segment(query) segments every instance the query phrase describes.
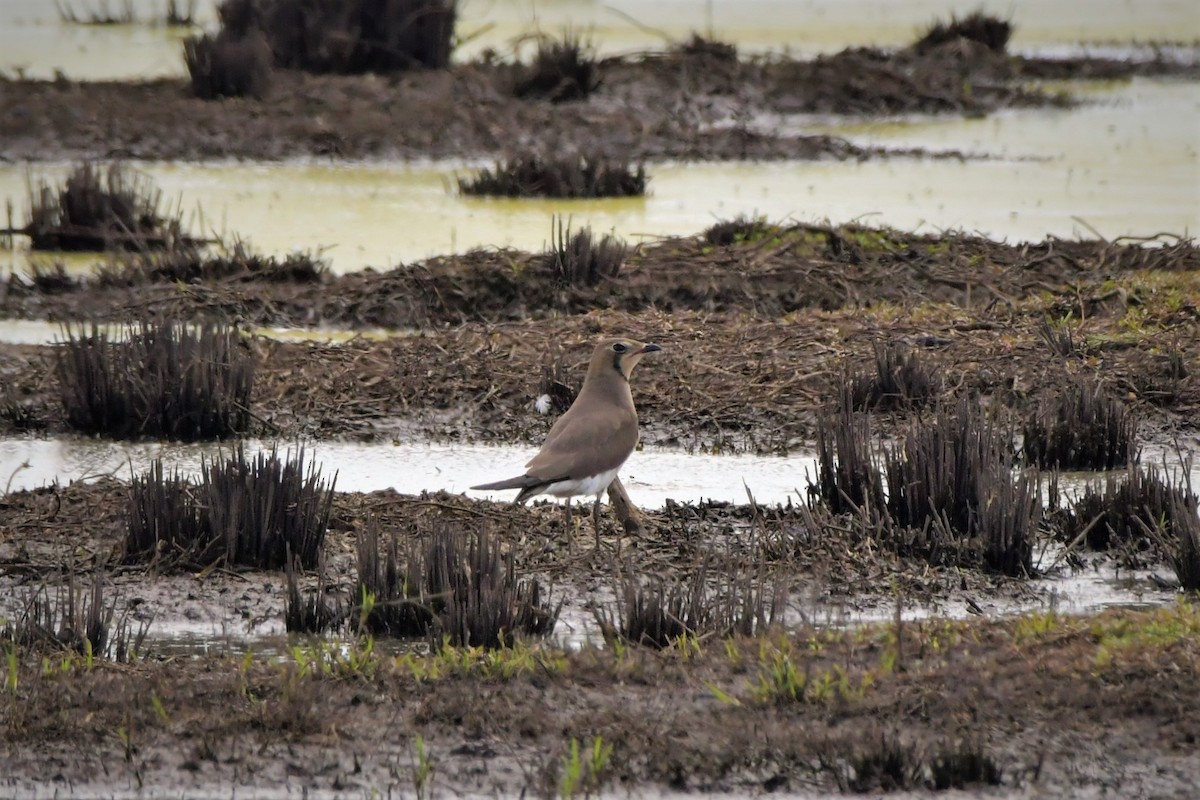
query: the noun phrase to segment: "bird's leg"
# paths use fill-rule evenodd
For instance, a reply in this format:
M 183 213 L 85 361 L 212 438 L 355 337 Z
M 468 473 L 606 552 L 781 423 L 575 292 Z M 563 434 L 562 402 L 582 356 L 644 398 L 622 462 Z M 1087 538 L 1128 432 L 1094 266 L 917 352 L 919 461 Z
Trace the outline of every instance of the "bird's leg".
M 592 513 L 596 542 L 596 551 L 599 552 L 601 546 L 599 524 L 599 517 L 601 500 L 602 494 L 597 494 Z
M 569 544 L 573 539 L 573 526 L 572 499 L 567 496 L 564 508 L 564 518 L 565 530 Z

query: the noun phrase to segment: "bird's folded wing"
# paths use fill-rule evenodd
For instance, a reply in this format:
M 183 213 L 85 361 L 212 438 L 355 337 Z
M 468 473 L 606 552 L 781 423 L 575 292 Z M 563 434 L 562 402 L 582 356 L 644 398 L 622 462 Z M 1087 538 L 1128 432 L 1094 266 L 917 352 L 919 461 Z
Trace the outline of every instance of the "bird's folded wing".
M 615 413 L 576 418 L 552 433 L 541 450 L 527 465 L 527 475 L 543 478 L 566 476 L 572 479 L 581 479 L 620 467 L 637 444 L 638 432 L 636 414 Z

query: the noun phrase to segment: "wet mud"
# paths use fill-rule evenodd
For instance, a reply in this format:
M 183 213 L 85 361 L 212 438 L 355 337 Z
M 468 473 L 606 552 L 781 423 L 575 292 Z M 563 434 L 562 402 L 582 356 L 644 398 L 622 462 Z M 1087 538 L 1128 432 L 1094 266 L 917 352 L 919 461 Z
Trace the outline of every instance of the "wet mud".
M 0 79 L 0 159 L 23 161 L 105 158 L 206 160 L 232 158 L 262 160 L 308 157 L 346 158 L 499 158 L 528 147 L 575 150 L 621 160 L 866 158 L 883 153 L 828 136 L 800 136 L 780 132 L 769 120 L 792 114 L 851 114 L 947 113 L 981 115 L 1001 108 L 1069 105 L 1075 101 L 1061 90 L 1038 89 L 1038 80 L 1071 78 L 1112 80 L 1142 75 L 1199 77 L 1200 67 L 1164 58 L 1143 62 L 1082 58 L 1058 60 L 1012 57 L 962 39 L 920 52 L 855 49 L 809 61 L 778 59 L 739 60 L 716 48 L 683 48 L 666 53 L 604 60 L 597 67 L 598 89 L 586 101 L 562 103 L 513 97 L 524 68 L 514 64 L 479 62 L 441 71 L 415 71 L 394 76 L 337 77 L 278 71 L 268 96 L 208 102 L 191 97 L 186 80 L 121 83 Z
M 238 631 L 278 630 L 285 594 L 283 575 L 222 569 L 173 576 L 120 561 L 127 487 L 105 480 L 10 494 L 0 500 L 0 560 L 7 615 L 24 592 L 67 564 L 80 574 L 106 569 L 106 590 L 119 612 L 170 629 L 207 624 L 221 629 L 208 653 L 175 654 L 150 640 L 138 661 L 120 664 L 59 655 L 37 664 L 18 660 L 1 695 L 7 790 L 25 793 L 37 783 L 115 793 L 142 789 L 206 793 L 223 784 L 303 786 L 316 793 L 410 788 L 416 776 L 415 737 L 421 736 L 439 766 L 434 785 L 446 791 L 553 794 L 563 779 L 571 739 L 611 746 L 614 752 L 596 779 L 611 788 L 651 783 L 676 790 L 821 792 L 839 788 L 924 790 L 940 785 L 1091 791 L 1114 784 L 1153 793 L 1183 788 L 1196 763 L 1194 691 L 1199 623 L 1193 606 L 1075 620 L 1050 613 L 1007 622 L 901 622 L 843 629 L 838 615 L 877 604 L 970 603 L 976 609 L 1023 596 L 1028 584 L 971 570 L 941 570 L 855 546 L 832 528 L 804 547 L 754 556 L 752 547 L 803 523 L 793 513 L 724 506 L 672 507 L 646 515 L 642 533 L 624 538 L 607 520 L 602 552 L 567 526 L 558 508 L 501 506 L 448 495 L 338 494 L 326 549 L 326 586 L 344 599 L 353 592 L 354 539 L 372 518 L 386 529 L 419 538 L 448 523 L 498 531 L 507 557 L 543 580 L 580 616 L 611 601 L 611 593 L 634 562 L 640 574 L 682 576 L 718 554 L 724 570 L 751 569 L 793 598 L 798 618 L 788 629 L 753 639 L 699 640 L 659 652 L 639 647 L 598 649 L 593 642 L 570 650 L 530 643 L 490 658 L 479 652 L 429 654 L 424 650 L 362 652 L 302 639 L 243 655 Z M 942 771 L 938 761 L 953 756 L 990 763 L 989 770 Z M 888 756 L 900 764 L 876 775 L 870 763 Z M 799 688 L 779 684 L 786 664 L 796 671 Z
M 566 637 L 612 603 L 626 574 L 680 579 L 717 560 L 723 572 L 747 574 L 789 597 L 789 630 L 753 639 L 705 639 L 665 650 L 529 643 L 499 655 L 402 649 L 297 639 L 245 644 L 244 637 L 279 631 L 286 589 L 282 574 L 223 569 L 172 575 L 120 563 L 128 490 L 120 481 L 102 480 L 4 495 L 0 502 L 0 581 L 11 600 L 65 571 L 107 571 L 106 586 L 120 611 L 167 630 L 219 630 L 204 651 L 174 651 L 150 641 L 136 663 L 87 665 L 79 656 L 17 661 L 3 696 L 7 790 L 24 795 L 50 785 L 111 796 L 143 791 L 213 794 L 235 784 L 278 795 L 302 787 L 313 796 L 394 791 L 554 795 L 572 773 L 571 741 L 613 749 L 593 780 L 606 790 L 775 792 L 817 797 L 832 791 L 902 791 L 921 795 L 945 786 L 1022 796 L 1047 792 L 1098 795 L 1113 788 L 1159 796 L 1187 796 L 1197 767 L 1193 684 L 1200 659 L 1194 607 L 1116 612 L 1080 620 L 1049 613 L 996 622 L 997 609 L 1040 601 L 1031 583 L 972 568 L 939 567 L 864 545 L 851 526 L 826 525 L 813 536 L 801 509 L 675 504 L 642 515 L 643 530 L 630 536 L 605 516 L 601 551 L 552 504 L 521 508 L 450 495 L 338 494 L 324 550 L 326 595 L 348 602 L 354 591 L 355 540 L 370 523 L 417 539 L 446 524 L 493 532 L 520 573 L 546 582 L 567 608 Z M 597 311 L 517 322 L 467 322 L 383 341 L 355 339 L 339 345 L 251 339 L 260 358 L 255 412 L 272 435 L 539 440 L 550 423 L 530 406 L 557 354 L 571 376 L 602 331 L 646 331 L 672 354 L 638 371 L 636 390 L 648 440 L 708 448 L 780 450 L 810 440 L 817 416 L 854 367 L 867 367 L 879 342 L 904 341 L 942 372 L 947 387 L 1018 414 L 1079 375 L 1106 382 L 1146 413 L 1145 440 L 1164 442 L 1191 430 L 1195 416 L 1196 319 L 1192 269 L 1139 269 L 1111 253 L 1102 260 L 1116 275 L 1054 294 L 1041 289 L 1008 303 L 888 302 L 773 316 L 751 310 Z M 63 430 L 55 416 L 52 347 L 3 348 L 5 381 L 51 432 Z M 978 619 L 842 626 L 862 611 L 879 617 L 919 605 Z M 1044 318 L 1067 307 L 1088 311 L 1069 331 L 1080 349 L 1065 352 L 1045 339 Z
M 277 647 L 223 647 L 218 636 L 210 651 L 178 654 L 149 642 L 138 661 L 115 663 L 61 655 L 8 667 L 0 702 L 5 791 L 21 795 L 51 787 L 75 793 L 121 796 L 142 792 L 213 796 L 232 785 L 277 797 L 302 788 L 311 796 L 397 792 L 555 795 L 571 776 L 571 741 L 612 750 L 592 777 L 592 791 L 655 786 L 657 791 L 777 792 L 816 797 L 831 792 L 924 792 L 951 787 L 1018 797 L 1055 793 L 1097 797 L 1113 790 L 1164 797 L 1186 796 L 1198 768 L 1196 692 L 1200 620 L 1193 605 L 1151 611 L 1114 611 L 1082 620 L 1046 612 L 1013 620 L 903 621 L 842 629 L 818 611 L 782 630 L 752 639 L 700 640 L 666 649 L 526 644 L 495 654 L 451 650 L 444 653 L 296 639 Z M 573 543 L 565 534 L 558 509 L 503 507 L 446 496 L 377 494 L 338 496 L 328 549 L 332 591 L 344 592 L 354 533 L 369 515 L 418 536 L 449 520 L 504 531 L 506 553 L 544 576 L 559 576 L 556 591 L 571 603 L 604 602 L 602 590 L 623 568 L 612 531 L 603 557 L 590 555 L 590 536 Z M 102 481 L 8 495 L 0 503 L 5 539 L 0 546 L 5 595 L 12 598 L 68 557 L 81 572 L 110 560 L 119 546 L 123 485 Z M 282 575 L 220 570 L 171 577 L 129 566 L 112 572 L 107 589 L 122 610 L 166 623 L 224 606 L 243 631 L 279 623 L 284 595 Z M 974 573 L 930 571 L 832 540 L 815 545 L 788 569 L 824 585 L 853 584 L 852 596 L 888 603 L 942 594 L 981 603 L 1019 591 L 1020 584 Z M 689 570 L 705 548 L 718 548 L 733 565 L 741 553 L 734 526 L 754 523 L 751 509 L 690 508 L 651 515 L 644 535 L 624 542 L 624 555 L 650 573 Z M 703 539 L 680 519 L 707 524 Z M 812 596 L 798 604 L 809 611 L 823 607 Z
M 1011 624 L 916 626 L 899 633 L 906 649 L 902 670 L 879 675 L 863 693 L 777 704 L 756 702 L 751 688 L 762 662 L 772 656 L 748 642 L 691 656 L 632 651 L 623 656 L 592 650 L 559 656 L 534 652 L 527 667 L 511 677 L 484 678 L 486 667 L 469 663 L 435 678 L 414 677 L 407 664 L 380 658 L 369 674 L 308 677 L 293 663 L 215 657 L 147 662 L 59 677 L 22 674 L 22 713 L 6 723 L 26 742 L 10 750 L 6 789 L 30 789 L 36 779 L 72 791 L 117 786 L 121 796 L 140 790 L 189 794 L 232 783 L 273 797 L 302 788 L 311 796 L 413 792 L 419 770 L 417 735 L 436 768 L 425 789 L 434 794 L 556 794 L 573 740 L 613 747 L 597 783 L 614 792 L 651 782 L 678 791 L 782 792 L 813 796 L 861 785 L 876 792 L 921 786 L 920 765 L 958 752 L 994 764 L 1011 797 L 1045 793 L 1099 796 L 1111 790 L 1162 797 L 1183 797 L 1197 768 L 1194 679 L 1195 643 L 1181 639 L 1149 648 L 1119 647 L 1098 668 L 1096 631 L 1068 621 L 1047 635 L 1026 639 Z M 812 675 L 843 668 L 855 687 L 882 657 L 884 631 L 864 638 L 798 634 L 786 641 Z M 1102 633 L 1142 619 L 1104 618 L 1093 625 Z M 994 793 L 984 780 L 944 784 Z M 869 768 L 890 756 L 899 763 L 894 772 Z M 87 719 L 61 711 L 89 707 Z
M 567 610 L 562 643 L 529 641 L 496 651 L 281 637 L 285 576 L 220 566 L 183 573 L 123 562 L 129 486 L 105 479 L 0 494 L 0 617 L 11 623 L 25 594 L 46 583 L 98 574 L 116 613 L 169 631 L 221 631 L 209 649 L 179 653 L 151 640 L 132 661 L 12 647 L 0 625 L 0 794 L 229 796 L 233 786 L 260 796 L 502 795 L 571 796 L 611 792 L 882 793 L 922 797 L 947 788 L 1003 796 L 1192 796 L 1200 769 L 1200 623 L 1194 603 L 1068 618 L 1027 579 L 993 575 L 974 562 L 938 566 L 885 549 L 843 519 L 812 520 L 809 507 L 674 503 L 645 514 L 632 535 L 605 516 L 600 543 L 551 504 L 517 507 L 444 494 L 336 493 L 320 581 L 310 572 L 300 582 L 348 606 L 354 591 L 357 537 L 372 525 L 414 540 L 446 527 L 493 533 L 520 576 L 540 579 Z M 1065 389 L 1092 383 L 1139 414 L 1139 441 L 1165 449 L 1195 440 L 1200 412 L 1200 254 L 1192 241 L 1059 241 L 1014 246 L 962 235 L 928 236 L 857 228 L 757 225 L 733 235 L 670 238 L 636 247 L 615 275 L 588 286 L 562 283 L 542 253 L 475 251 L 380 272 L 253 275 L 230 266 L 181 278 L 135 265 L 118 279 L 10 275 L 0 286 L 0 318 L 119 322 L 149 314 L 237 323 L 255 363 L 251 434 L 266 438 L 539 442 L 551 424 L 534 406 L 559 381 L 576 386 L 595 339 L 619 332 L 663 345 L 662 357 L 641 367 L 633 383 L 646 442 L 713 452 L 783 452 L 812 444 L 819 420 L 856 374 L 872 370 L 881 347 L 898 345 L 920 358 L 940 394 L 969 397 L 1014 425 Z M 1002 108 L 1076 103 L 1039 81 L 1152 75 L 1200 78 L 1194 64 L 1020 58 L 959 41 L 921 51 L 852 50 L 811 61 L 738 60 L 716 47 L 602 61 L 597 92 L 585 102 L 514 101 L 517 66 L 485 62 L 391 78 L 276 75 L 265 98 L 199 102 L 180 80 L 119 84 L 0 80 L 0 159 L 90 159 L 500 157 L 524 141 L 625 159 L 862 158 L 884 155 L 834 138 L 777 134 L 769 120 L 792 114 L 988 113 Z M 788 597 L 786 627 L 752 638 L 699 636 L 662 650 L 598 641 L 595 612 L 610 609 L 626 576 L 682 580 L 714 565 Z M 0 436 L 67 434 L 54 346 L 0 345 Z M 328 344 L 255 335 L 263 326 L 395 331 Z M 884 437 L 920 411 L 903 408 L 871 415 Z M 1035 565 L 1049 576 L 1093 567 L 1075 555 Z M 971 619 L 914 621 L 903 612 L 916 606 Z M 1002 609 L 1044 601 L 1047 611 L 1004 620 Z M 849 626 L 858 611 L 893 620 Z
M 117 322 L 150 310 L 184 318 L 215 316 L 249 326 L 394 328 L 400 335 L 329 343 L 247 338 L 257 360 L 253 406 L 256 436 L 538 442 L 549 424 L 532 406 L 556 375 L 577 383 L 590 345 L 601 335 L 635 335 L 664 345 L 666 356 L 638 375 L 635 388 L 646 442 L 725 451 L 783 452 L 812 442 L 817 414 L 833 402 L 850 375 L 872 369 L 877 345 L 905 346 L 933 369 L 948 392 L 970 394 L 1018 419 L 1029 415 L 1041 400 L 1084 378 L 1134 405 L 1146 423 L 1142 432 L 1166 444 L 1175 431 L 1194 430 L 1200 391 L 1200 310 L 1196 306 L 1198 251 L 1189 240 L 1147 247 L 1132 243 L 1050 241 L 1036 245 L 1006 245 L 966 236 L 929 237 L 851 228 L 831 230 L 804 226 L 771 229 L 757 240 L 713 246 L 700 237 L 667 240 L 637 249 L 616 278 L 592 287 L 563 285 L 554 278 L 542 254 L 479 251 L 379 273 L 372 271 L 298 282 L 223 278 L 187 284 L 154 282 L 106 289 L 86 282 L 47 291 L 17 278 L 8 284 L 0 303 L 9 316 Z M 0 371 L 5 383 L 0 431 L 65 432 L 52 346 L 0 346 Z

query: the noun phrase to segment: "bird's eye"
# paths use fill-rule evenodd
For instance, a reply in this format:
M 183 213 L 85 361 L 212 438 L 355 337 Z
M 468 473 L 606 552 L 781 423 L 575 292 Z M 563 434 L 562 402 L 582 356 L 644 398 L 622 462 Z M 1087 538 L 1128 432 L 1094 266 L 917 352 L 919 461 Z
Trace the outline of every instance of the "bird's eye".
M 617 353 L 624 353 L 627 349 L 626 345 L 618 342 L 612 346 L 613 351 Z

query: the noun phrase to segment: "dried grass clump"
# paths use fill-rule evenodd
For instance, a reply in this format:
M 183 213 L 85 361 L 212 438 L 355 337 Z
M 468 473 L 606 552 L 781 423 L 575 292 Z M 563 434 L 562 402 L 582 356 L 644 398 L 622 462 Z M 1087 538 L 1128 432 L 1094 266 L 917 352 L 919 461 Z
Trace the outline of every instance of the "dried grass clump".
M 135 626 L 126 613 L 116 616 L 116 598 L 106 602 L 104 596 L 105 573 L 98 569 L 93 575 L 90 588 L 82 587 L 73 571 L 69 573 L 66 580 L 56 583 L 52 596 L 47 583 L 42 583 L 28 592 L 19 617 L 14 621 L 8 621 L 0 631 L 0 642 L 8 642 L 35 650 L 65 650 L 91 657 L 123 662 L 131 660 L 141 648 L 149 626 L 147 621 Z
M 596 242 L 590 227 L 586 227 L 572 235 L 568 224 L 559 217 L 552 224 L 553 246 L 545 255 L 545 262 L 557 282 L 564 285 L 589 287 L 617 277 L 628 251 L 627 243 L 613 235 L 605 235 Z
M 274 447 L 248 460 L 240 442 L 228 457 L 202 461 L 200 482 L 193 483 L 178 473 L 165 475 L 161 459 L 154 460 L 148 472 L 132 478 L 128 503 L 129 513 L 125 550 L 125 561 L 136 563 L 150 562 L 168 568 L 203 568 L 218 563 L 262 569 L 282 569 L 294 558 L 304 569 L 316 568 L 328 526 L 336 474 L 327 486 L 314 463 L 306 467 L 302 447 L 294 458 L 281 459 Z
M 693 57 L 701 57 L 724 62 L 737 62 L 737 49 L 734 44 L 703 36 L 693 31 L 689 38 L 675 45 L 672 49 L 680 54 Z
M 914 43 L 913 48 L 917 53 L 925 53 L 947 43 L 956 42 L 963 39 L 981 44 L 996 53 L 1004 53 L 1014 29 L 1011 21 L 988 15 L 980 9 L 960 18 L 956 15 L 952 15 L 949 22 L 938 20 Z
M 249 0 L 225 0 L 219 8 L 222 33 L 238 39 L 256 30 L 265 38 L 277 67 L 320 73 L 357 74 L 372 72 L 388 73 L 417 68 L 443 68 L 448 67 L 454 44 L 454 28 L 457 16 L 456 0 Z
M 47 423 L 38 412 L 34 400 L 19 397 L 13 386 L 7 385 L 0 389 L 0 421 L 8 423 L 13 430 L 21 432 L 35 431 L 45 428 Z
M 1143 468 L 1135 461 L 1130 461 L 1122 473 L 1108 475 L 1102 486 L 1091 485 L 1065 514 L 1060 534 L 1067 543 L 1081 538 L 1089 549 L 1100 551 L 1119 549 L 1134 552 L 1154 549 L 1161 542 L 1176 540 L 1179 534 L 1177 528 L 1191 522 L 1183 512 L 1197 500 L 1185 484 L 1177 484 L 1164 472 L 1151 465 Z M 1176 514 L 1181 514 L 1180 523 L 1176 524 Z
M 869 416 L 853 413 L 848 389 L 844 388 L 837 413 L 822 418 L 817 425 L 817 467 L 816 482 L 810 485 L 810 493 L 816 497 L 834 514 L 865 512 L 869 515 L 878 515 L 885 512 L 886 507 L 882 475 L 872 450 Z
M 875 366 L 874 372 L 857 374 L 848 379 L 851 395 L 851 403 L 854 409 L 890 411 L 917 408 L 927 405 L 942 394 L 943 382 L 937 369 L 924 363 L 917 353 L 904 346 L 890 342 L 882 345 L 878 343 L 874 344 Z
M 955 413 L 940 408 L 931 418 L 914 422 L 898 444 L 874 452 L 867 418 L 851 411 L 851 391 L 844 387 L 837 414 L 818 425 L 816 481 L 809 486 L 810 511 L 847 516 L 852 534 L 907 557 L 917 557 L 939 566 L 980 566 L 1011 576 L 1032 575 L 1032 545 L 1043 515 L 1036 473 L 1027 472 L 1014 475 L 1011 441 L 967 399 L 961 400 Z M 786 552 L 787 542 L 777 542 L 772 546 Z M 815 516 L 808 528 L 820 523 Z
M 1168 518 L 1170 531 L 1165 530 L 1164 520 L 1157 521 L 1154 533 L 1159 542 L 1159 547 L 1166 552 L 1182 588 L 1186 591 L 1200 592 L 1200 519 L 1198 515 L 1196 499 L 1193 494 L 1186 498 L 1174 497 L 1171 502 L 1171 510 Z
M 306 569 L 317 566 L 331 511 L 336 473 L 327 487 L 314 461 L 305 467 L 305 451 L 300 447 L 294 459 L 281 459 L 275 449 L 258 453 L 253 459 L 247 459 L 239 442 L 230 458 L 203 461 L 201 485 L 207 490 L 209 523 L 215 535 L 225 542 L 225 562 L 267 569 L 282 569 L 292 557 Z
M 319 563 L 317 568 L 318 576 L 318 586 L 311 592 L 301 592 L 297 572 L 297 565 L 294 559 L 287 562 L 286 569 L 287 591 L 285 606 L 285 628 L 290 633 L 322 633 L 333 630 L 340 625 L 345 617 L 340 602 L 329 600 L 324 565 Z
M 913 425 L 898 446 L 884 449 L 883 465 L 888 487 L 887 511 L 896 532 L 905 539 L 895 544 L 924 552 L 933 563 L 959 564 L 964 550 L 982 543 L 981 554 L 984 566 L 1008 575 L 1032 575 L 1032 545 L 1043 514 L 1036 475 L 1026 472 L 1014 476 L 1010 437 L 1002 434 L 994 421 L 986 417 L 974 403 L 964 397 L 953 414 L 940 409 L 931 420 Z
M 234 36 L 223 32 L 215 36 L 203 35 L 189 38 L 183 43 L 184 59 L 189 74 L 192 96 L 206 100 L 242 97 L 262 99 L 269 93 L 272 76 L 272 53 L 265 37 L 257 30 L 244 35 Z
M 165 19 L 166 25 L 174 27 L 192 27 L 195 23 L 195 13 L 197 0 L 166 0 Z
M 753 576 L 727 576 L 710 580 L 711 564 L 705 563 L 689 578 L 672 582 L 659 579 L 646 583 L 633 576 L 625 577 L 616 591 L 616 610 L 595 609 L 594 614 L 607 641 L 617 640 L 659 649 L 669 647 L 683 637 L 757 635 L 774 625 L 782 610 L 783 591 L 778 587 L 765 588 L 761 579 Z
M 212 281 L 261 281 L 271 283 L 321 283 L 329 274 L 329 261 L 309 253 L 298 252 L 287 255 L 283 260 L 250 252 L 243 242 L 236 242 L 230 251 L 219 255 L 207 255 L 199 247 L 187 246 L 159 252 L 144 252 L 124 253 L 99 266 L 95 273 L 95 285 L 106 288 L 137 286 L 152 283 L 180 283 L 191 284 Z
M 524 69 L 512 89 L 517 98 L 543 97 L 554 103 L 586 99 L 599 85 L 597 64 L 594 47 L 576 34 L 567 30 L 559 40 L 541 36 L 533 63 Z
M 1101 387 L 1076 383 L 1065 391 L 1043 401 L 1035 415 L 1025 423 L 1023 433 L 1025 459 L 1030 463 L 1046 468 L 1066 470 L 1106 470 L 1124 466 L 1135 458 L 1138 422 L 1132 411 L 1119 401 L 1108 396 Z
M 985 751 L 979 742 L 971 741 L 961 741 L 939 749 L 928 762 L 928 778 L 925 785 L 936 792 L 952 789 L 961 789 L 972 786 L 998 786 L 1003 784 L 1003 770 L 995 759 Z
M 523 155 L 499 162 L 493 169 L 485 168 L 472 178 L 458 180 L 460 191 L 469 195 L 516 197 L 588 198 L 607 197 L 641 196 L 645 194 L 646 180 L 644 166 L 640 165 L 635 169 L 627 162 L 619 162 L 596 156 L 546 157 L 535 155 Z
M 67 0 L 54 0 L 54 5 L 61 21 L 69 23 L 87 25 L 128 25 L 138 22 L 134 0 L 120 0 L 119 6 L 114 10 L 109 0 L 93 0 L 83 3 L 84 11 L 76 10 L 74 2 Z M 163 16 L 158 20 L 144 20 L 148 22 L 160 22 L 168 26 L 181 27 L 188 27 L 194 24 L 196 0 L 165 0 Z
M 781 228 L 768 222 L 766 218 L 761 216 L 749 216 L 742 214 L 728 220 L 722 220 L 713 224 L 702 233 L 702 238 L 709 244 L 720 246 L 729 246 L 745 242 L 756 241 L 774 233 L 779 233 Z
M 426 577 L 422 568 L 424 554 L 410 547 L 408 568 L 403 571 L 398 554 L 398 537 L 394 534 L 387 539 L 385 552 L 381 552 L 382 536 L 376 519 L 370 518 L 364 532 L 357 536 L 357 582 L 353 599 L 354 623 L 359 632 L 401 638 L 427 637 L 434 623 L 435 613 L 433 601 L 445 602 L 439 591 L 432 591 L 433 598 L 425 598 Z M 434 575 L 430 579 L 436 581 L 442 576 Z
M 444 527 L 435 529 L 426 547 L 410 544 L 405 569 L 400 568 L 396 535 L 389 537 L 386 553 L 380 553 L 381 533 L 373 520 L 358 540 L 358 572 L 353 619 L 359 632 L 407 638 L 428 637 L 435 643 L 461 647 L 498 648 L 512 645 L 518 636 L 545 636 L 553 632 L 562 605 L 552 606 L 536 580 L 517 580 L 512 560 L 502 558 L 497 541 L 489 534 Z
M 67 0 L 54 0 L 54 5 L 61 21 L 74 24 L 89 25 L 125 25 L 135 23 L 136 17 L 133 0 L 120 0 L 120 6 L 114 10 L 110 5 L 109 0 L 93 0 L 90 8 L 85 5 L 83 11 L 76 11 L 74 3 Z
M 1003 781 L 1003 771 L 995 759 L 976 742 L 958 742 L 942 745 L 934 749 L 903 741 L 900 736 L 882 733 L 877 740 L 862 746 L 853 746 L 847 743 L 821 756 L 822 767 L 833 774 L 843 792 L 867 793 L 912 790 L 940 791 L 978 786 L 1000 786 Z
M 1071 328 L 1064 324 L 1057 324 L 1044 317 L 1035 324 L 1035 331 L 1037 335 L 1050 350 L 1054 354 L 1065 358 L 1081 354 L 1080 353 Z
M 868 793 L 874 791 L 894 791 L 918 787 L 923 767 L 922 758 L 915 745 L 902 742 L 898 736 L 881 735 L 878 743 L 864 748 L 858 748 L 846 758 L 839 759 L 834 769 L 842 792 Z
M 194 241 L 183 233 L 181 220 L 178 216 L 168 219 L 160 214 L 161 194 L 148 176 L 134 171 L 119 162 L 103 168 L 90 163 L 82 163 L 74 168 L 61 187 L 54 187 L 44 181 L 35 184 L 27 178 L 28 206 L 26 225 L 22 232 L 29 237 L 33 250 L 78 251 L 94 251 L 112 249 L 154 249 L 169 248 L 183 242 Z
M 29 281 L 35 291 L 45 295 L 65 294 L 76 290 L 82 285 L 80 279 L 68 273 L 64 264 L 59 261 L 49 265 L 38 263 L 31 264 L 29 271 Z
M 67 422 L 78 431 L 120 438 L 156 437 L 190 441 L 229 437 L 247 430 L 251 417 L 249 409 L 255 367 L 252 355 L 242 344 L 235 328 L 210 321 L 194 327 L 179 321 L 143 320 L 126 326 L 124 340 L 119 340 L 93 324 L 89 330 L 66 327 L 56 366 Z

